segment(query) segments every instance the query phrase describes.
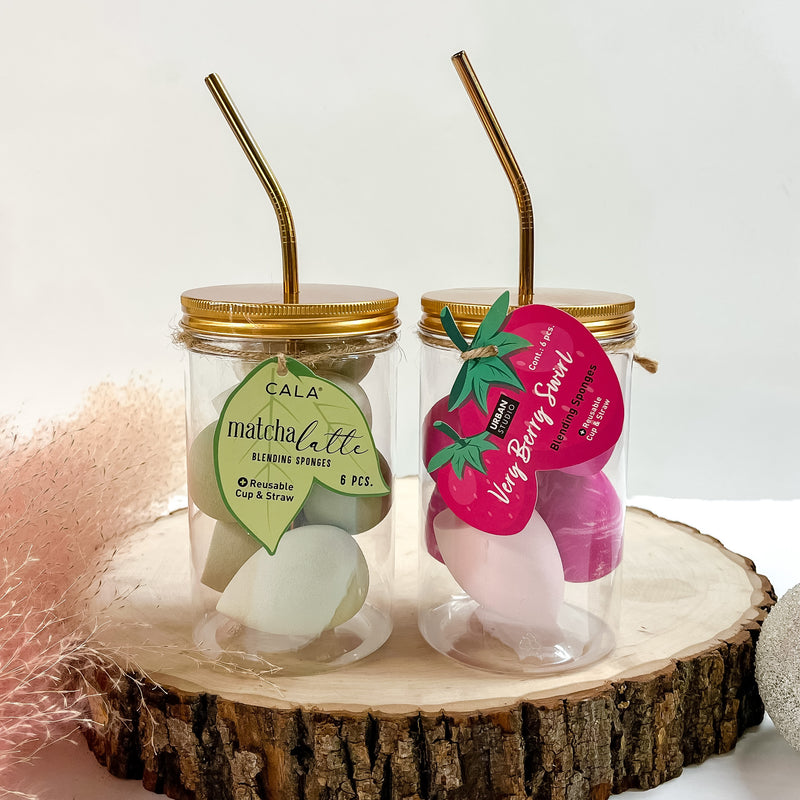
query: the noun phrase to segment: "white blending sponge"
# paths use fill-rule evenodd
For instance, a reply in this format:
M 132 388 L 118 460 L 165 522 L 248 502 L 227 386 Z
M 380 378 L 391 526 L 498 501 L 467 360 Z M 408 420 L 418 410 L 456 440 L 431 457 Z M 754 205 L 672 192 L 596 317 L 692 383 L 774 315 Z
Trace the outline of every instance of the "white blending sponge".
M 282 537 L 273 556 L 263 547 L 253 554 L 231 579 L 217 604 L 218 611 L 246 626 L 265 633 L 285 635 L 316 636 L 327 628 L 340 624 L 355 615 L 364 603 L 369 585 L 369 571 L 361 549 L 350 534 L 331 525 L 309 525 L 288 531 Z

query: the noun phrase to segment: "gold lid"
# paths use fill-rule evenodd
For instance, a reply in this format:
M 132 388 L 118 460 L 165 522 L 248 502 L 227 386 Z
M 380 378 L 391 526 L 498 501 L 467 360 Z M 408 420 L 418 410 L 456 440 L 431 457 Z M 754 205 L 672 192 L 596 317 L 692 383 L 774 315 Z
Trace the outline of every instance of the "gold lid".
M 186 331 L 217 336 L 247 338 L 311 338 L 346 337 L 382 333 L 396 329 L 400 324 L 397 314 L 398 297 L 395 293 L 371 287 L 317 284 L 302 284 L 299 289 L 298 303 L 284 303 L 284 286 L 280 284 L 241 284 L 204 287 L 188 290 L 181 295 L 183 314 L 181 325 Z
M 535 291 L 534 304 L 554 306 L 577 318 L 598 339 L 610 339 L 630 335 L 636 332 L 633 311 L 636 303 L 630 295 L 595 290 L 542 288 Z M 491 288 L 456 288 L 425 293 L 421 298 L 422 316 L 418 326 L 423 332 L 436 335 L 446 335 L 442 326 L 440 316 L 442 309 L 447 305 L 464 337 L 473 337 L 482 320 L 495 300 L 506 290 L 510 293 L 510 311 L 520 306 L 517 289 Z

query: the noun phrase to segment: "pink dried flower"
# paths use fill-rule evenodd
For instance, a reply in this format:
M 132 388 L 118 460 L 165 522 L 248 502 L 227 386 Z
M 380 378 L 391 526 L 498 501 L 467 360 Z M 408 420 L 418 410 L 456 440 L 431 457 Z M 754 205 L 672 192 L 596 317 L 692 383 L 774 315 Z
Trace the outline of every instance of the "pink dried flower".
M 132 528 L 165 512 L 168 498 L 183 484 L 184 430 L 180 400 L 146 383 L 136 382 L 122 387 L 104 383 L 91 390 L 84 405 L 74 416 L 47 424 L 26 437 L 16 434 L 11 420 L 0 420 L 0 467 L 4 488 L 0 498 L 0 788 L 4 772 L 15 763 L 31 758 L 43 744 L 69 734 L 79 723 L 88 723 L 88 696 L 80 676 L 84 667 L 105 663 L 110 657 L 92 645 L 95 621 L 87 609 L 117 548 Z

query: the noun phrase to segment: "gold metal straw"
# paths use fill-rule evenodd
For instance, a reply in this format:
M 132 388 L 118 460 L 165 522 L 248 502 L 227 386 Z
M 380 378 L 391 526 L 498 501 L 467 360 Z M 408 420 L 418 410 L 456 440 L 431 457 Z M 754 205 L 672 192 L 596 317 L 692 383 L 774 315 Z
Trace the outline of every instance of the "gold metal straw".
M 465 52 L 461 51 L 452 56 L 452 60 L 498 156 L 514 192 L 518 207 L 520 226 L 519 305 L 530 304 L 534 296 L 534 225 L 533 210 L 529 192 L 523 176 L 499 124 Z
M 205 82 L 268 194 L 275 210 L 279 224 L 282 248 L 283 266 L 284 303 L 295 303 L 299 302 L 297 255 L 294 223 L 288 204 L 281 188 L 262 153 L 221 80 L 215 72 L 206 77 Z

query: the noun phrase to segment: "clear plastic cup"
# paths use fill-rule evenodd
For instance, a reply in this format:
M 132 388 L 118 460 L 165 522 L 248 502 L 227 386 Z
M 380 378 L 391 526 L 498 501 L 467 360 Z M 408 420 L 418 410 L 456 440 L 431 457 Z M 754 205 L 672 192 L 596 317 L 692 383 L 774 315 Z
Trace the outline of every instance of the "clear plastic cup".
M 394 564 L 392 497 L 397 336 L 396 294 L 363 287 L 303 285 L 297 303 L 284 304 L 282 285 L 242 285 L 198 288 L 182 294 L 181 338 L 187 349 L 186 390 L 187 454 L 195 642 L 213 658 L 263 669 L 265 662 L 297 675 L 349 664 L 376 650 L 389 637 Z
M 472 461 L 437 468 L 450 471 L 437 483 L 428 468 L 434 455 L 466 432 L 465 411 L 450 411 L 448 398 L 465 360 L 444 329 L 440 313 L 446 305 L 465 340 L 469 341 L 503 289 L 454 289 L 428 293 L 422 297 L 421 340 L 421 416 L 419 628 L 430 645 L 447 656 L 474 667 L 520 674 L 552 672 L 575 668 L 599 659 L 613 648 L 618 615 L 624 518 L 628 416 L 625 412 L 619 437 L 612 446 L 584 461 L 556 469 L 536 467 L 536 456 L 525 467 L 527 481 L 536 480 L 537 493 L 523 529 L 512 535 L 498 535 L 465 521 L 463 507 L 482 494 L 498 496 L 495 506 L 502 513 L 505 492 L 530 489 L 521 477 L 499 486 Z M 635 326 L 632 297 L 604 292 L 541 289 L 536 294 L 535 303 L 559 308 L 582 323 L 599 343 L 612 366 L 606 380 L 618 380 L 621 404 L 628 407 Z M 557 449 L 558 426 L 580 420 L 582 435 L 592 437 L 592 425 L 602 426 L 603 406 L 593 402 L 590 381 L 580 384 L 574 398 L 581 412 L 570 413 L 570 398 L 561 398 L 551 413 L 553 426 L 543 423 Z M 498 435 L 490 420 L 479 446 L 491 448 L 490 461 L 500 449 L 513 446 Z M 494 420 L 500 424 L 509 407 L 501 393 Z M 511 290 L 512 310 L 516 305 L 517 290 Z M 448 434 L 441 422 L 455 429 Z

